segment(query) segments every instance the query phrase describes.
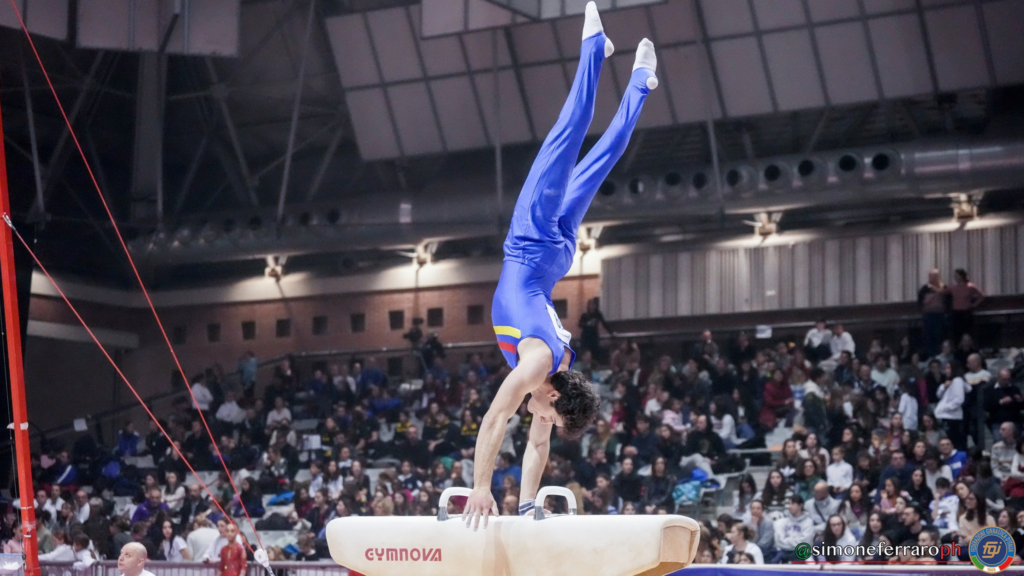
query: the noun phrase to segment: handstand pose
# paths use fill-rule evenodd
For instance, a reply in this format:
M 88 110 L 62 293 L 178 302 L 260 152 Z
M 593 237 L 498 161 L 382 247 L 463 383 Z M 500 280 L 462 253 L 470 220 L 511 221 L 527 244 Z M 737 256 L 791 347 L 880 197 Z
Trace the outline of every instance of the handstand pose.
M 605 35 L 594 1 L 586 5 L 580 63 L 567 102 L 543 144 L 520 193 L 504 246 L 504 265 L 492 306 L 492 322 L 500 349 L 513 370 L 500 387 L 481 424 L 475 450 L 474 489 L 466 504 L 464 519 L 476 529 L 482 515 L 485 527 L 495 501 L 490 490 L 494 463 L 503 438 L 506 423 L 529 393 L 528 409 L 534 415 L 524 456 L 520 501 L 520 515 L 532 511 L 548 455 L 552 425 L 562 426 L 571 434 L 581 434 L 597 414 L 599 400 L 581 373 L 569 371 L 576 354 L 569 347 L 571 335 L 561 324 L 551 302 L 551 289 L 571 268 L 576 247 L 576 236 L 584 215 L 598 189 L 625 150 L 648 93 L 657 87 L 654 45 L 645 38 L 638 47 L 632 75 L 618 112 L 608 129 L 577 167 L 575 163 L 593 117 L 595 96 L 602 64 L 615 48 Z

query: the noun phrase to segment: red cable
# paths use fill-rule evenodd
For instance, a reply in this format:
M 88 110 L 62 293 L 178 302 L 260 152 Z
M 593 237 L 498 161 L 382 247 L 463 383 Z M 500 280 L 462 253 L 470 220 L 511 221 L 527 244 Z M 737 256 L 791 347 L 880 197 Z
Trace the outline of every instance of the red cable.
M 242 501 L 240 493 L 227 466 L 216 440 L 194 396 L 189 380 L 186 376 L 148 292 L 142 280 L 135 263 L 123 238 L 118 225 L 110 209 L 73 128 L 69 120 L 31 37 L 15 0 L 10 0 L 11 4 L 55 100 L 68 129 L 70 135 L 77 148 L 96 191 L 112 225 L 116 235 L 128 259 L 134 274 L 152 312 L 163 337 L 171 353 L 180 374 L 196 409 L 227 475 L 231 486 L 238 498 L 245 516 L 262 549 L 262 542 L 246 507 Z
M 166 431 L 116 363 L 111 357 L 104 347 L 50 274 L 17 230 L 10 222 L 6 214 L 2 216 L 15 235 L 22 244 L 82 325 L 92 339 L 139 402 L 178 455 L 195 477 L 197 481 L 207 492 L 218 509 L 232 525 L 237 526 L 226 511 L 222 508 L 216 497 L 203 481 L 186 457 L 175 444 L 174 440 Z M 243 538 L 250 551 L 254 552 L 247 540 Z

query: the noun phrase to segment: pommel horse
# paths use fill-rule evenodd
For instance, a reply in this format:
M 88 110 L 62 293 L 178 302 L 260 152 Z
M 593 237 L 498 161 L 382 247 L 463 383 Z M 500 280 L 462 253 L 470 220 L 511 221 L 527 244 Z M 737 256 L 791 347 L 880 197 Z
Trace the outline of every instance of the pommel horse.
M 487 527 L 474 531 L 446 511 L 451 496 L 469 496 L 469 488 L 448 488 L 440 496 L 438 517 L 352 517 L 336 519 L 328 524 L 326 534 L 332 558 L 339 564 L 369 576 L 663 576 L 691 564 L 695 558 L 700 532 L 699 525 L 692 519 L 678 515 L 578 516 L 574 493 L 563 487 L 545 487 L 538 492 L 535 516 L 492 516 Z M 569 513 L 565 515 L 544 515 L 543 504 L 548 496 L 564 496 L 569 502 Z

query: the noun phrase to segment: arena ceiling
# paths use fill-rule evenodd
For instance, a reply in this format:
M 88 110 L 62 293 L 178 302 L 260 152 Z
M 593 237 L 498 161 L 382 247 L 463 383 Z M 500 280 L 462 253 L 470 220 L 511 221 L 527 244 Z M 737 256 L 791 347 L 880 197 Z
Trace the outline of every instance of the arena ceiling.
M 505 194 L 514 198 L 565 91 L 572 61 L 573 17 L 532 19 L 524 14 L 470 17 L 487 0 L 468 0 L 461 33 L 432 24 L 435 35 L 424 35 L 423 11 L 435 0 L 241 0 L 223 30 L 175 27 L 164 8 L 150 46 L 142 35 L 114 41 L 94 32 L 83 13 L 106 0 L 78 0 L 66 13 L 66 31 L 34 34 L 36 45 L 127 239 L 144 239 L 211 214 L 300 214 L 309 206 L 339 206 L 397 192 L 411 197 L 440 184 L 495 181 L 495 144 L 501 139 Z M 629 68 L 634 40 L 648 34 L 660 43 L 662 86 L 614 175 L 624 180 L 713 162 L 708 118 L 714 128 L 717 160 L 723 165 L 787 155 L 907 143 L 1018 138 L 1024 135 L 1024 64 L 1005 43 L 1006 34 L 1024 36 L 1024 12 L 1009 0 L 828 0 L 835 14 L 820 14 L 823 0 L 617 1 L 615 11 L 607 0 L 606 25 L 620 49 L 603 85 L 595 129 L 615 110 L 620 76 Z M 34 232 L 40 256 L 56 270 L 106 283 L 131 285 L 124 256 L 20 28 L 0 27 L 0 91 L 14 215 Z M 783 225 L 793 228 L 928 218 L 950 213 L 947 198 L 922 198 L 835 207 L 828 200 L 787 213 Z M 154 52 L 166 66 L 160 131 L 161 197 L 140 194 L 139 183 L 155 170 L 139 135 L 140 94 L 153 89 L 141 77 Z M 331 275 L 388 264 L 405 258 L 390 248 L 326 243 L 292 256 L 289 266 Z M 145 265 L 148 281 L 157 286 L 220 280 L 263 273 L 262 259 L 201 259 Z M 744 216 L 723 212 L 716 220 L 700 215 L 609 227 L 601 242 L 642 242 L 667 233 L 727 233 L 748 230 Z M 498 255 L 500 230 L 441 243 L 437 256 Z M 778 64 L 804 40 L 813 39 L 816 65 L 805 83 Z M 974 29 L 958 54 L 940 45 L 950 16 L 974 18 Z M 993 190 L 984 196 L 982 210 L 1024 209 L 1017 190 Z M 501 137 L 490 125 L 496 52 L 502 99 Z M 718 62 L 697 76 L 680 73 L 693 54 Z M 907 41 L 892 24 L 915 22 L 921 36 Z M 465 110 L 452 103 L 461 85 L 473 91 Z M 860 73 L 872 78 L 867 93 L 847 81 Z M 561 0 L 554 9 L 571 15 L 583 2 Z M 30 102 L 41 183 L 36 188 Z M 380 225 L 382 237 L 399 228 Z M 681 14 L 678 26 L 664 14 Z M 495 184 L 478 193 L 494 196 Z M 400 39 L 381 47 L 383 37 Z

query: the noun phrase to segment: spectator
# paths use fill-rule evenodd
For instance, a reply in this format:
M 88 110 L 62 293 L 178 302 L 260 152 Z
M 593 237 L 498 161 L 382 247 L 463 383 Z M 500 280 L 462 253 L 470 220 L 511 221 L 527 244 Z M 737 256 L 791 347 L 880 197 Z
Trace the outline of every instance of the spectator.
M 76 561 L 74 548 L 69 543 L 70 537 L 62 530 L 57 530 L 52 534 L 55 544 L 54 549 L 47 553 L 39 553 L 39 560 L 43 562 L 64 563 L 72 563 Z
M 985 295 L 974 283 L 970 282 L 966 269 L 959 268 L 954 271 L 954 284 L 949 289 L 951 304 L 950 321 L 951 332 L 954 340 L 958 340 L 965 334 L 971 333 L 973 329 L 973 311 L 978 308 L 985 299 Z
M 158 552 L 157 559 L 172 562 L 178 562 L 191 561 L 191 556 L 186 543 L 184 539 L 175 533 L 173 524 L 169 519 L 162 523 L 161 531 L 162 539 L 158 547 Z
M 987 511 L 986 498 L 980 497 L 969 491 L 965 497 L 961 498 L 961 507 L 962 511 L 958 516 L 958 543 L 963 547 L 967 547 L 976 533 L 984 527 L 994 525 L 995 521 Z
M 79 523 L 83 524 L 89 520 L 90 514 L 90 506 L 87 493 L 83 490 L 79 489 L 75 494 L 74 511 L 75 516 Z
M 831 330 L 827 328 L 826 320 L 820 318 L 814 326 L 806 333 L 803 344 L 805 353 L 808 359 L 813 362 L 818 362 L 832 357 L 831 340 L 833 335 Z
M 887 393 L 891 395 L 895 395 L 899 392 L 898 387 L 900 383 L 900 378 L 898 374 L 889 364 L 889 360 L 885 354 L 879 354 L 874 361 L 874 368 L 870 371 L 870 376 L 873 381 L 884 387 Z
M 833 361 L 838 361 L 841 354 L 845 351 L 852 358 L 856 351 L 855 343 L 851 335 L 847 332 L 842 324 L 836 324 L 833 330 L 833 335 L 830 341 L 830 345 Z
M 1024 396 L 1021 391 L 1012 381 L 1011 371 L 1006 367 L 998 371 L 998 377 L 994 386 L 985 393 L 984 408 L 988 416 L 987 421 L 994 438 L 1000 437 L 1000 426 L 1004 423 L 1015 423 L 1023 421 L 1021 411 L 1024 410 Z
M 1011 474 L 1013 461 L 1017 452 L 1016 447 L 1016 424 L 1012 421 L 1004 421 L 999 427 L 999 433 L 995 436 L 1000 439 L 990 447 L 991 462 L 994 474 L 1000 481 L 1005 481 Z
M 808 511 L 815 525 L 815 530 L 823 530 L 830 517 L 838 513 L 841 507 L 841 501 L 834 499 L 829 495 L 827 482 L 819 481 L 813 486 L 813 498 L 810 502 Z M 843 528 L 845 529 L 846 525 L 844 520 Z
M 690 458 L 699 455 L 706 461 L 709 466 L 713 469 L 726 454 L 725 446 L 721 437 L 713 431 L 708 429 L 708 419 L 706 415 L 700 413 L 694 421 L 694 429 L 689 432 L 683 453 Z
M 784 420 L 786 427 L 792 427 L 795 415 L 793 393 L 781 369 L 777 369 L 771 375 L 764 388 L 763 404 L 759 421 L 764 426 L 769 429 L 775 428 L 778 424 L 780 418 Z
M 781 511 L 785 509 L 792 494 L 782 474 L 778 469 L 770 471 L 764 488 L 761 492 L 755 499 L 763 502 L 763 506 L 770 512 Z
M 138 455 L 139 450 L 140 436 L 135 430 L 134 422 L 127 422 L 117 436 L 117 447 L 115 451 L 118 455 L 130 457 Z
M 188 496 L 182 501 L 177 515 L 179 526 L 186 527 L 192 526 L 196 519 L 206 512 L 209 508 L 205 500 L 201 486 L 196 483 L 188 487 Z
M 651 474 L 644 482 L 643 496 L 642 503 L 646 514 L 654 514 L 659 507 L 674 509 L 673 493 L 676 483 L 676 477 L 668 473 L 665 457 L 658 456 L 652 464 Z
M 749 520 L 744 522 L 754 528 L 756 534 L 754 542 L 762 551 L 766 558 L 774 557 L 775 551 L 774 541 L 775 535 L 774 522 L 765 515 L 765 507 L 762 501 L 754 499 L 749 506 Z
M 750 527 L 742 523 L 735 523 L 728 531 L 726 535 L 730 543 L 724 550 L 723 554 L 719 562 L 721 564 L 734 564 L 738 563 L 738 554 L 749 554 L 753 560 L 755 564 L 764 564 L 764 557 L 761 549 L 754 543 L 750 541 L 756 536 L 755 531 Z
M 882 516 L 879 512 L 872 512 L 869 516 L 862 536 L 859 544 L 864 547 L 876 546 L 881 542 L 884 526 Z
M 75 560 L 71 567 L 75 571 L 79 571 L 87 569 L 96 562 L 96 558 L 90 549 L 90 542 L 88 536 L 81 532 L 77 532 L 72 538 L 72 544 Z M 119 558 L 119 569 L 121 563 Z
M 917 431 L 919 422 L 918 415 L 919 406 L 917 390 L 915 390 L 916 382 L 910 381 L 900 383 L 897 409 L 898 413 L 902 415 L 902 422 L 904 427 L 908 430 Z
M 845 549 L 856 545 L 857 541 L 849 529 L 845 520 L 840 515 L 832 515 L 826 519 L 827 525 L 824 530 L 824 534 L 822 543 L 826 548 L 826 552 L 833 551 L 837 549 Z M 827 562 L 833 562 L 842 561 L 847 562 L 855 560 L 855 555 L 837 554 L 826 554 L 821 558 Z
M 282 424 L 286 423 L 290 424 L 293 420 L 291 411 L 286 407 L 285 398 L 279 396 L 274 399 L 274 408 L 267 414 L 265 427 L 268 435 Z
M 50 488 L 48 497 L 44 500 L 39 500 L 43 510 L 49 512 L 52 518 L 57 518 L 61 509 L 63 508 L 65 501 L 62 497 L 61 488 L 59 484 L 53 484 Z
M 148 492 L 146 502 L 137 507 L 130 521 L 134 524 L 147 521 L 161 511 L 167 511 L 170 509 L 162 502 L 162 493 L 159 487 L 153 487 Z
M 194 405 L 197 410 L 205 413 L 210 411 L 212 403 L 214 402 L 214 395 L 205 383 L 205 376 L 201 374 L 193 377 L 190 387 L 192 396 L 194 399 Z
M 78 479 L 78 473 L 76 468 L 72 462 L 67 451 L 61 451 L 58 456 L 57 462 L 52 466 L 53 472 L 53 482 L 63 488 L 72 486 L 76 484 Z
M 775 544 L 777 551 L 772 563 L 790 563 L 797 559 L 794 550 L 798 544 L 812 541 L 815 531 L 813 519 L 804 509 L 804 499 L 797 495 L 793 495 L 789 498 L 788 512 L 785 517 L 775 523 Z
M 966 450 L 966 435 L 964 419 L 964 406 L 965 398 L 970 391 L 967 384 L 961 376 L 961 370 L 957 362 L 950 362 L 944 371 L 945 380 L 939 388 L 937 394 L 939 401 L 935 409 L 935 416 L 946 430 L 949 439 L 958 450 Z M 958 472 L 954 469 L 954 478 Z
M 1024 499 L 1024 437 L 1017 440 L 1016 447 L 1017 452 L 1012 462 L 1009 476 L 1005 481 L 1003 487 L 1005 493 L 1007 497 L 1017 500 Z
M 630 502 L 640 502 L 642 497 L 644 479 L 635 471 L 633 459 L 627 457 L 622 460 L 621 465 L 620 472 L 615 476 L 612 484 L 616 494 L 625 501 Z
M 592 352 L 593 357 L 600 362 L 606 362 L 607 354 L 600 344 L 600 326 L 604 328 L 610 335 L 614 335 L 614 331 L 608 326 L 600 309 L 598 298 L 592 298 L 587 301 L 586 310 L 581 316 L 579 321 L 581 349 Z
M 845 449 L 841 444 L 832 449 L 832 464 L 829 464 L 826 470 L 827 486 L 832 490 L 833 494 L 842 495 L 850 488 L 853 483 L 853 468 L 849 463 L 845 461 Z
M 939 443 L 939 451 L 945 464 L 949 466 L 953 480 L 956 481 L 959 477 L 962 470 L 967 461 L 967 456 L 965 452 L 956 449 L 950 438 L 943 438 Z
M 231 429 L 245 421 L 246 411 L 239 406 L 238 401 L 238 394 L 232 390 L 225 393 L 225 402 L 220 405 L 215 415 L 216 420 L 221 424 L 221 429 Z
M 927 283 L 920 288 L 917 300 L 922 313 L 924 340 L 924 354 L 929 357 L 939 352 L 939 345 L 943 338 L 946 330 L 945 321 L 947 312 L 949 308 L 949 290 L 940 278 L 940 272 L 937 268 L 929 272 Z
M 886 479 L 894 477 L 898 479 L 901 486 L 906 486 L 910 484 L 912 469 L 908 466 L 905 453 L 901 450 L 895 450 L 890 457 L 890 464 L 883 469 L 879 480 L 878 489 L 881 490 Z

